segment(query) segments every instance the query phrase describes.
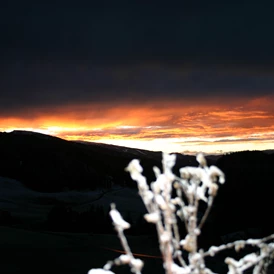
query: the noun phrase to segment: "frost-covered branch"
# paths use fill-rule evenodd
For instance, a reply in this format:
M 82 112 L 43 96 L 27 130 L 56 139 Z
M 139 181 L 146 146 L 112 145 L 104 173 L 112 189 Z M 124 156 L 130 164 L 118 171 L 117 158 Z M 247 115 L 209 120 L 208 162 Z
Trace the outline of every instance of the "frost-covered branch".
M 131 270 L 132 273 L 141 274 L 141 271 L 143 267 L 143 263 L 141 260 L 134 257 L 131 251 L 126 238 L 124 234 L 124 230 L 130 228 L 130 224 L 124 220 L 120 213 L 119 212 L 116 208 L 115 204 L 111 204 L 110 216 L 113 222 L 113 224 L 117 232 L 122 246 L 125 252 L 125 254 L 119 256 L 119 257 L 112 261 L 107 262 L 103 268 L 104 269 L 92 269 L 87 273 L 90 274 L 113 274 L 113 272 L 109 270 L 111 269 L 113 265 L 124 265 L 126 264 L 130 266 Z
M 163 172 L 157 167 L 152 168 L 155 174 L 156 180 L 149 185 L 146 179 L 142 174 L 143 169 L 138 159 L 132 160 L 129 164 L 126 169 L 130 174 L 132 179 L 137 182 L 138 190 L 147 210 L 147 214 L 143 215 L 146 221 L 155 224 L 158 236 L 159 246 L 163 259 L 163 265 L 167 274 L 210 274 L 214 273 L 210 269 L 206 267 L 205 260 L 206 256 L 214 256 L 221 251 L 233 248 L 238 251 L 248 245 L 258 248 L 258 253 L 254 252 L 246 255 L 238 261 L 232 258 L 226 258 L 225 262 L 228 266 L 228 274 L 238 274 L 242 273 L 249 268 L 254 267 L 253 274 L 263 273 L 263 271 L 274 257 L 274 243 L 270 242 L 274 239 L 274 234 L 268 237 L 261 239 L 250 239 L 246 241 L 238 241 L 217 247 L 213 246 L 205 252 L 198 247 L 198 238 L 201 233 L 201 230 L 209 214 L 215 197 L 218 191 L 219 185 L 225 183 L 225 175 L 218 167 L 214 166 L 208 167 L 206 159 L 202 154 L 198 154 L 196 158 L 199 164 L 199 167 L 184 167 L 179 170 L 180 177 L 176 176 L 172 170 L 175 164 L 176 159 L 176 155 L 163 153 L 162 164 L 163 168 Z M 113 265 L 129 264 L 133 273 L 140 273 L 143 266 L 142 260 L 134 258 L 123 232 L 124 230 L 129 228 L 130 224 L 125 221 L 113 204 L 110 213 L 112 220 L 126 254 L 119 257 L 113 261 L 108 262 L 103 269 L 90 270 L 89 274 L 109 274 L 114 272 L 109 271 Z M 183 221 L 186 229 L 186 235 L 182 238 L 179 232 L 177 219 L 179 218 Z M 202 217 L 198 219 L 198 210 L 200 202 L 205 203 L 206 207 L 205 211 Z M 183 253 L 188 255 L 183 257 Z

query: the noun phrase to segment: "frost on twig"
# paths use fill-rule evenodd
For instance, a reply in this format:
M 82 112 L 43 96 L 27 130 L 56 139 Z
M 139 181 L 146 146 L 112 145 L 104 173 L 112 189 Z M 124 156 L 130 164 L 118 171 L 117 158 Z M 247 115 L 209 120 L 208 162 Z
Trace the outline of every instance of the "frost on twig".
M 132 160 L 129 164 L 126 169 L 130 174 L 132 179 L 137 182 L 138 190 L 147 210 L 147 214 L 143 215 L 146 221 L 155 224 L 158 236 L 159 246 L 162 255 L 164 268 L 167 274 L 210 274 L 214 273 L 205 265 L 205 258 L 208 256 L 214 256 L 221 251 L 233 248 L 238 251 L 249 245 L 257 248 L 259 252 L 255 252 L 246 255 L 238 261 L 232 258 L 226 258 L 225 262 L 228 266 L 228 274 L 239 274 L 252 267 L 254 274 L 264 273 L 263 271 L 274 257 L 274 245 L 272 242 L 268 243 L 274 239 L 274 234 L 268 237 L 261 239 L 250 239 L 246 241 L 238 241 L 217 247 L 213 246 L 207 251 L 198 248 L 198 238 L 201 233 L 202 228 L 209 214 L 218 191 L 219 185 L 225 183 L 225 175 L 218 167 L 214 166 L 208 167 L 206 159 L 202 154 L 198 154 L 196 158 L 199 164 L 199 167 L 184 167 L 179 169 L 180 177 L 176 176 L 172 170 L 175 164 L 176 159 L 176 155 L 163 153 L 162 163 L 163 169 L 162 173 L 158 167 L 152 168 L 155 174 L 156 180 L 148 185 L 146 178 L 142 174 L 143 169 L 139 160 Z M 133 273 L 141 273 L 143 265 L 142 261 L 134 257 L 129 247 L 123 231 L 129 228 L 130 224 L 125 221 L 112 203 L 110 214 L 115 228 L 125 251 L 125 255 L 122 255 L 113 261 L 108 262 L 103 269 L 91 270 L 89 274 L 111 274 L 110 268 L 114 265 L 129 264 Z M 178 217 L 182 220 L 186 229 L 186 235 L 180 235 L 178 225 Z M 198 210 L 200 202 L 203 202 L 206 206 L 203 216 L 198 218 Z M 187 253 L 187 257 L 182 255 Z
M 98 272 L 98 274 L 110 274 L 114 273 L 110 271 L 113 265 L 124 265 L 126 264 L 130 266 L 131 270 L 132 273 L 141 274 L 141 271 L 143 267 L 143 263 L 141 260 L 134 257 L 131 251 L 126 238 L 124 234 L 124 230 L 130 228 L 130 224 L 124 220 L 120 213 L 119 212 L 116 208 L 115 204 L 111 204 L 110 216 L 112 220 L 114 227 L 117 232 L 122 246 L 125 252 L 125 254 L 124 255 L 120 255 L 119 257 L 112 261 L 107 262 L 103 268 L 104 269 L 98 269 L 95 271 L 101 271 L 103 272 Z M 88 274 L 97 274 L 97 272 L 90 272 L 94 270 L 90 270 Z

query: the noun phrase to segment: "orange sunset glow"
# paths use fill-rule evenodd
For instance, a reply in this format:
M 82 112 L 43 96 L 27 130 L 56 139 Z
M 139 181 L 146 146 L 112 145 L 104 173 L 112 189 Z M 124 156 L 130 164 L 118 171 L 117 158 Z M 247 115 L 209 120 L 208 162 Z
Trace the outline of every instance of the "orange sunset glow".
M 125 103 L 115 106 L 108 104 L 92 104 L 72 105 L 53 109 L 35 110 L 29 110 L 28 115 L 0 117 L 0 131 L 11 131 L 16 129 L 31 130 L 60 137 L 64 139 L 98 142 L 136 148 L 159 151 L 193 153 L 200 151 L 207 153 L 220 153 L 232 151 L 273 149 L 274 131 L 274 97 L 269 96 L 250 99 L 241 97 L 237 100 L 230 98 L 220 100 L 216 98 L 197 101 L 185 100 L 181 102 L 164 100 L 152 103 L 136 104 Z

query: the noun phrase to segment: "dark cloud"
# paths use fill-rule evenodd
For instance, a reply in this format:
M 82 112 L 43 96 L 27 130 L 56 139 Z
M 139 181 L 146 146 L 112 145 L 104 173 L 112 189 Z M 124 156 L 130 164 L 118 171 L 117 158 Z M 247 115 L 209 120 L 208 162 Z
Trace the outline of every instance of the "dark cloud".
M 110 128 L 98 129 L 82 131 L 81 130 L 77 131 L 77 134 L 75 134 L 74 139 L 76 138 L 75 135 L 79 139 L 83 138 L 93 140 L 93 139 L 97 140 L 100 138 L 117 138 L 119 135 L 119 138 L 123 138 L 127 139 L 138 138 L 139 140 L 143 139 L 144 140 L 152 140 L 156 138 L 177 138 L 181 136 L 180 134 L 173 133 L 169 133 L 165 131 L 157 130 L 156 130 L 152 128 L 150 129 L 147 127 L 118 128 L 120 127 L 116 128 Z M 64 131 L 59 135 L 62 137 L 72 136 L 72 132 L 70 131 Z
M 274 38 L 272 34 L 274 26 L 274 18 L 272 14 L 274 2 L 268 1 L 259 2 L 254 0 L 244 1 L 209 1 L 199 0 L 187 1 L 183 0 L 172 4 L 162 1 L 155 3 L 144 1 L 59 1 L 51 5 L 48 1 L 14 1 L 5 1 L 0 11 L 1 36 L 0 53 L 1 58 L 0 106 L 1 114 L 27 111 L 33 108 L 45 108 L 69 105 L 86 104 L 96 104 L 108 102 L 115 104 L 136 104 L 164 100 L 168 97 L 177 100 L 218 97 L 256 97 L 273 95 L 274 79 L 272 71 L 274 67 Z M 235 71 L 239 67 L 244 67 L 244 71 Z
M 274 139 L 274 135 L 272 133 L 271 135 L 256 137 L 258 138 L 253 137 L 245 138 L 240 138 L 234 139 L 236 138 L 226 139 L 222 139 L 213 141 L 213 142 L 218 143 L 241 143 L 246 142 L 259 141 L 263 142 L 264 141 L 269 141 Z
M 69 66 L 48 64 L 30 64 L 18 62 L 10 65 L 2 72 L 0 103 L 1 112 L 12 112 L 27 108 L 42 107 L 52 107 L 82 104 L 96 105 L 101 103 L 124 104 L 144 104 L 149 102 L 165 100 L 189 100 L 217 98 L 221 101 L 223 97 L 240 98 L 245 97 L 251 98 L 274 95 L 274 77 L 269 73 L 239 72 L 231 70 L 205 69 L 187 69 L 181 70 L 175 67 L 165 67 L 141 66 L 125 68 L 119 67 L 107 67 L 85 66 L 78 64 Z
M 183 0 L 168 4 L 164 1 L 151 2 L 143 1 L 59 1 L 53 4 L 43 1 L 16 1 L 6 2 L 1 10 L 2 40 L 1 47 L 3 55 L 7 58 L 23 59 L 28 58 L 32 59 L 85 60 L 100 63 L 127 63 L 145 61 L 151 61 L 173 63 L 220 63 L 224 62 L 233 63 L 273 63 L 274 59 L 273 49 L 274 39 L 272 32 L 274 24 L 272 13 L 274 4 L 270 1 L 263 1 L 259 3 L 257 0 L 239 1 L 228 0 L 224 1 L 205 1 L 201 0 L 191 1 Z

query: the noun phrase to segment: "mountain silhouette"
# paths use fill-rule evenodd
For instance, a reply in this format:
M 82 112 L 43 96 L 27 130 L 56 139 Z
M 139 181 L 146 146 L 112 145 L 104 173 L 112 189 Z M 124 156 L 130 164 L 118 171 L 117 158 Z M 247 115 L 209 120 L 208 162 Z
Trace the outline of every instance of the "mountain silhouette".
M 109 187 L 114 184 L 126 186 L 135 186 L 125 168 L 131 160 L 136 158 L 140 160 L 143 167 L 145 176 L 152 180 L 154 176 L 152 169 L 153 165 L 161 168 L 161 152 L 155 152 L 144 150 L 97 143 L 68 141 L 55 137 L 43 134 L 27 131 L 14 131 L 9 133 L 0 133 L 0 149 L 1 153 L 0 162 L 0 176 L 11 178 L 20 181 L 28 187 L 34 190 L 42 192 L 55 192 L 65 190 L 91 190 L 97 187 Z M 196 161 L 194 156 L 182 155 L 178 154 L 178 159 L 177 166 L 192 165 L 197 165 Z

